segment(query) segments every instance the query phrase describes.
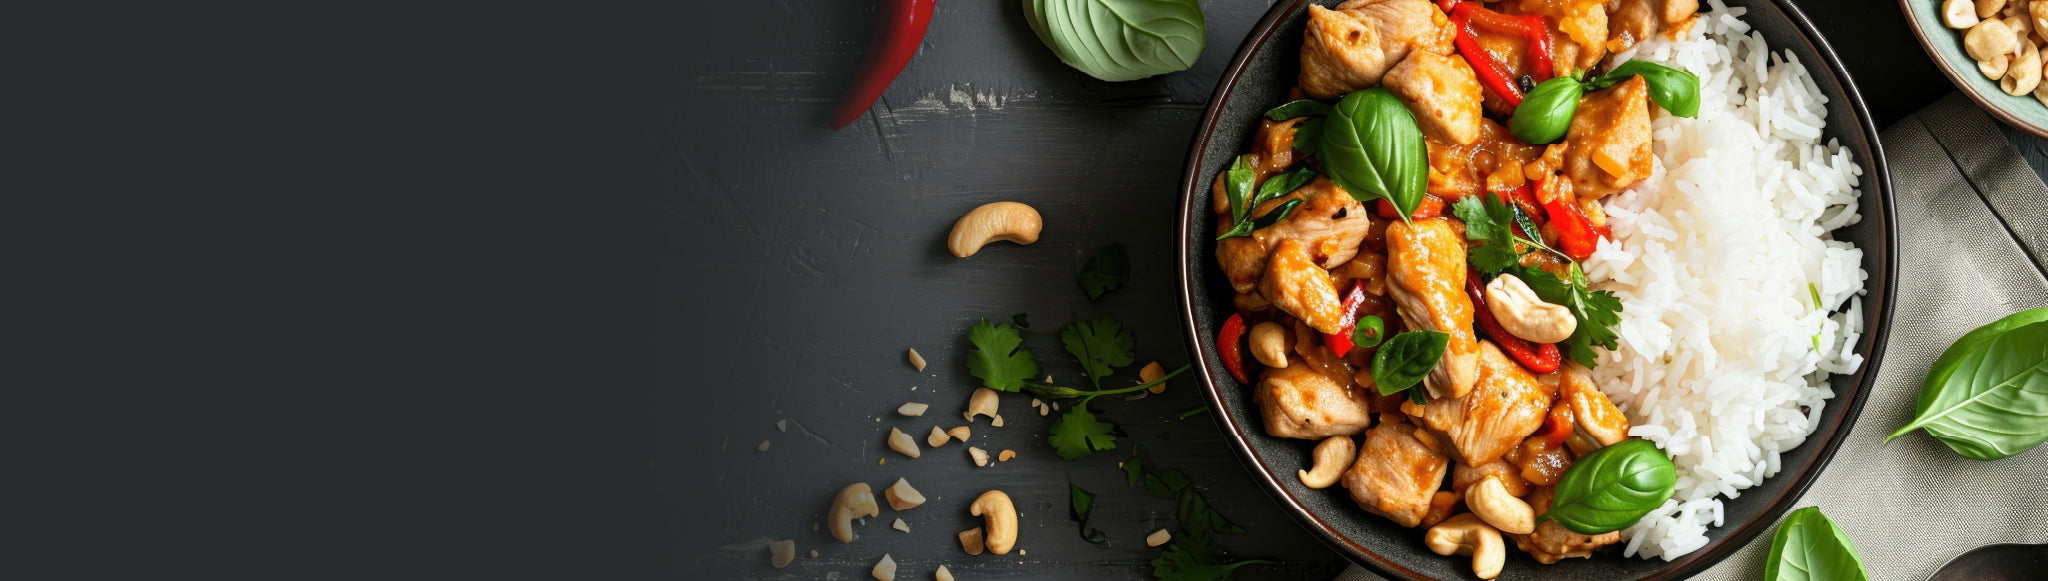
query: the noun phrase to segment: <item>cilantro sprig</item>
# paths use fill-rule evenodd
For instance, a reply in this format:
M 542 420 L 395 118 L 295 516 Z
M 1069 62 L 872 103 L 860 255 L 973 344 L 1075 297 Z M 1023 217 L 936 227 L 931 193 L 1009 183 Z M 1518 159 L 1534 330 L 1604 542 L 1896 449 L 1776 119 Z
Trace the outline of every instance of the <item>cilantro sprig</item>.
M 1593 291 L 1588 288 L 1583 269 L 1566 255 L 1542 242 L 1533 221 L 1516 205 L 1508 204 L 1497 194 L 1488 193 L 1478 196 L 1466 196 L 1453 205 L 1453 213 L 1466 223 L 1466 238 L 1484 243 L 1470 250 L 1469 261 L 1473 268 L 1488 276 L 1504 273 L 1516 275 L 1546 302 L 1566 306 L 1580 321 L 1573 334 L 1558 345 L 1570 359 L 1589 368 L 1597 365 L 1598 353 L 1594 348 L 1618 349 L 1618 337 L 1610 327 L 1619 323 L 1619 313 L 1623 308 L 1618 298 L 1608 291 Z M 1562 277 L 1540 267 L 1523 265 L 1521 259 L 1525 253 L 1543 251 L 1556 255 L 1568 265 L 1567 275 Z M 1527 236 L 1516 234 L 1515 225 Z
M 1095 319 L 1078 321 L 1067 326 L 1062 332 L 1061 337 L 1067 351 L 1079 360 L 1085 374 L 1096 388 L 1100 389 L 1100 378 L 1108 376 L 1118 368 L 1130 365 L 1134 360 L 1134 338 L 1112 314 Z
M 1598 355 L 1595 346 L 1610 350 L 1618 348 L 1618 337 L 1611 327 L 1619 323 L 1623 305 L 1611 291 L 1589 291 L 1583 270 L 1576 262 L 1568 266 L 1569 281 L 1541 268 L 1517 265 L 1509 270 L 1524 282 L 1544 301 L 1565 306 L 1579 319 L 1579 324 L 1571 336 L 1559 345 L 1572 360 L 1588 368 L 1596 366 Z
M 969 329 L 968 338 L 970 345 L 967 364 L 972 375 L 982 380 L 985 387 L 1002 391 L 1016 391 L 1023 386 L 1025 380 L 1038 374 L 1040 369 L 1032 353 L 1021 349 L 1022 338 L 1018 328 L 1009 323 L 993 324 L 984 318 Z
M 1230 579 L 1234 570 L 1247 565 L 1275 563 L 1261 560 L 1248 560 L 1223 563 L 1211 543 L 1214 533 L 1243 534 L 1247 531 L 1214 509 L 1195 488 L 1183 472 L 1176 469 L 1160 473 L 1147 470 L 1141 458 L 1135 454 L 1121 465 L 1130 487 L 1142 483 L 1148 492 L 1157 497 L 1177 501 L 1176 517 L 1180 522 L 1181 530 L 1152 562 L 1154 577 L 1163 581 L 1210 581 Z
M 1095 415 L 1087 410 L 1087 405 L 1096 397 L 1136 392 L 1164 382 L 1190 369 L 1186 364 L 1155 380 L 1123 388 L 1090 390 L 1083 390 L 1036 381 L 1024 381 L 1024 390 L 1045 399 L 1063 399 L 1080 398 L 1079 403 L 1064 411 L 1048 431 L 1048 441 L 1062 459 L 1070 461 L 1085 457 L 1096 451 L 1115 450 L 1115 425 L 1097 419 Z

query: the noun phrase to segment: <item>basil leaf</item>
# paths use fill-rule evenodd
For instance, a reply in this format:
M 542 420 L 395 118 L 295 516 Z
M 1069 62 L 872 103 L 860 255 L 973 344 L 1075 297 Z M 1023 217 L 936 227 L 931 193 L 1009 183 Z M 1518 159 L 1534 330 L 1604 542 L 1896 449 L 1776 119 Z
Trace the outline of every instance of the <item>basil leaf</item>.
M 1384 339 L 1384 322 L 1379 316 L 1367 315 L 1357 320 L 1352 333 L 1352 339 L 1355 348 L 1371 348 L 1380 345 Z
M 1697 117 L 1699 105 L 1699 79 L 1691 73 L 1647 61 L 1633 60 L 1622 64 L 1591 81 L 1595 88 L 1602 88 L 1623 82 L 1636 75 L 1643 76 L 1647 85 L 1650 98 L 1672 115 L 1689 118 Z
M 1539 145 L 1554 143 L 1565 136 L 1584 90 L 1583 84 L 1568 77 L 1556 77 L 1537 85 L 1514 111 L 1508 124 L 1511 134 L 1526 143 Z
M 1780 524 L 1774 535 L 1763 578 L 1767 581 L 1867 581 L 1868 577 L 1860 558 L 1844 532 L 1814 506 L 1793 511 Z
M 1079 533 L 1084 540 L 1090 543 L 1099 544 L 1107 541 L 1106 534 L 1097 529 L 1087 526 L 1088 521 L 1095 498 L 1094 494 L 1070 482 L 1070 502 L 1073 516 L 1079 525 Z
M 1551 508 L 1537 519 L 1550 519 L 1575 532 L 1592 535 L 1619 530 L 1634 524 L 1645 515 L 1658 508 L 1674 494 L 1676 479 L 1675 467 L 1663 451 L 1647 440 L 1630 439 L 1587 454 L 1571 466 L 1556 486 Z
M 1330 177 L 1362 203 L 1377 198 L 1388 199 L 1406 222 L 1424 197 L 1427 177 L 1427 153 L 1421 132 L 1412 114 L 1383 86 L 1350 93 L 1339 102 L 1323 127 L 1318 155 Z
M 2014 455 L 2048 441 L 2048 306 L 2019 312 L 1964 334 L 1937 359 L 1923 383 L 1914 420 L 1887 437 L 1886 442 L 1921 428 L 1966 458 L 1992 460 Z
M 1229 202 L 1234 222 L 1242 222 L 1252 207 L 1248 198 L 1256 180 L 1256 174 L 1251 161 L 1252 155 L 1246 154 L 1236 158 L 1223 178 L 1225 193 Z
M 1119 243 L 1114 243 L 1101 248 L 1086 262 L 1076 278 L 1077 283 L 1093 301 L 1108 292 L 1119 288 L 1128 281 L 1129 258 L 1124 246 Z
M 1328 104 L 1313 100 L 1303 99 L 1289 102 L 1268 110 L 1265 114 L 1266 118 L 1273 121 L 1284 121 L 1300 117 L 1325 116 L 1329 114 L 1331 109 Z
M 1319 150 L 1325 119 L 1321 117 L 1313 117 L 1300 122 L 1295 125 L 1293 149 L 1305 155 L 1316 155 Z
M 1319 174 L 1312 168 L 1305 166 L 1285 174 L 1269 178 L 1259 187 L 1256 195 L 1250 204 L 1253 208 L 1266 201 L 1292 192 L 1306 185 Z
M 1199 57 L 1206 42 L 1206 25 L 1198 0 L 1029 0 L 1025 5 L 1026 19 L 1035 34 L 1062 62 L 1095 78 L 1112 82 L 1132 80 L 1189 69 Z
M 1255 219 L 1252 223 L 1252 230 L 1262 229 L 1270 226 L 1285 218 L 1304 202 L 1301 198 L 1296 198 L 1289 200 L 1274 210 Z
M 1447 348 L 1450 336 L 1446 333 L 1427 330 L 1417 330 L 1401 333 L 1391 338 L 1375 353 L 1370 368 L 1377 389 L 1381 395 L 1390 395 L 1415 386 L 1435 367 Z

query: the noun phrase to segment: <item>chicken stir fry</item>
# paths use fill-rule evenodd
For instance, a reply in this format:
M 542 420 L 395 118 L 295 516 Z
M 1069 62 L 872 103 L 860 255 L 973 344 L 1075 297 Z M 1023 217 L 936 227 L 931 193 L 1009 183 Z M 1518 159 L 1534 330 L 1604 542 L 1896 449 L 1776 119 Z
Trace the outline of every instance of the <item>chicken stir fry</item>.
M 1590 556 L 1620 541 L 1619 533 L 1584 534 L 1541 516 L 1559 496 L 1558 486 L 1578 459 L 1629 440 L 1629 418 L 1595 384 L 1588 369 L 1613 341 L 1599 291 L 1588 290 L 1580 265 L 1607 234 L 1599 201 L 1647 179 L 1653 171 L 1650 123 L 1656 114 L 1678 114 L 1659 82 L 1607 58 L 1653 35 L 1691 25 L 1695 0 L 1349 0 L 1333 7 L 1310 6 L 1294 102 L 1268 113 L 1246 153 L 1216 180 L 1217 261 L 1236 295 L 1230 328 L 1261 327 L 1257 360 L 1244 356 L 1241 333 L 1218 338 L 1226 367 L 1252 390 L 1268 435 L 1297 439 L 1359 438 L 1356 459 L 1339 481 L 1359 507 L 1406 527 L 1486 526 L 1540 563 Z M 1386 191 L 1399 180 L 1376 170 L 1369 185 L 1337 168 L 1327 126 L 1360 109 L 1352 97 L 1375 90 L 1396 99 L 1415 129 L 1427 164 L 1408 200 Z M 1520 119 L 1525 102 L 1548 90 L 1568 93 L 1547 98 L 1549 128 Z M 1525 514 L 1519 522 L 1501 522 L 1503 505 Z

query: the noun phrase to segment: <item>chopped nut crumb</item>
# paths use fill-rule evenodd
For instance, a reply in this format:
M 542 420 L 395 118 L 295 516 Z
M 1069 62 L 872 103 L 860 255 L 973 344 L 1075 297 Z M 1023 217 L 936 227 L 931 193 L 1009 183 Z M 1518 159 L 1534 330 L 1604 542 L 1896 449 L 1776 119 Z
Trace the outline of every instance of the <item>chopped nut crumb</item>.
M 971 435 L 971 428 L 968 426 L 960 426 L 945 432 L 951 437 L 965 443 Z
M 890 555 L 884 554 L 881 559 L 873 568 L 871 572 L 875 579 L 882 581 L 894 581 L 897 565 L 893 560 Z
M 1050 406 L 1040 405 L 1038 409 L 1041 416 L 1047 416 L 1051 410 Z
M 1038 407 L 1044 405 L 1044 402 L 1038 398 L 1033 398 L 1030 405 L 1033 407 Z
M 1015 457 L 1016 453 L 1012 450 L 1006 449 L 1000 452 L 998 456 L 998 461 L 1006 461 Z
M 896 428 L 892 428 L 887 440 L 889 448 L 912 458 L 920 457 L 921 453 L 913 437 Z
M 765 452 L 769 450 L 771 445 L 771 442 L 767 440 L 764 440 L 757 445 L 757 452 Z
M 988 462 L 988 455 L 986 451 L 977 447 L 971 447 L 967 450 L 977 466 L 986 466 Z
M 904 404 L 897 409 L 898 414 L 908 417 L 919 417 L 930 407 L 926 404 L 912 402 Z
M 776 425 L 778 431 L 783 432 L 787 431 L 787 419 L 777 420 Z
M 911 530 L 908 524 L 900 518 L 896 518 L 891 527 L 897 530 L 908 533 Z
M 927 362 L 916 349 L 910 348 L 907 353 L 908 359 L 911 365 L 917 370 L 921 372 L 926 368 Z
M 809 551 L 809 558 L 815 558 L 819 557 L 819 552 L 815 549 Z
M 1171 536 L 1168 530 L 1162 528 L 1149 535 L 1146 539 L 1147 545 L 1151 547 L 1157 547 L 1170 541 Z
M 947 433 L 935 425 L 928 436 L 926 441 L 929 446 L 934 447 L 938 447 L 948 442 L 950 437 Z
M 991 424 L 992 427 L 1004 427 L 1004 421 L 1003 417 L 999 413 L 993 417 Z
M 935 572 L 935 577 L 936 581 L 955 581 L 955 579 L 945 565 L 940 565 Z

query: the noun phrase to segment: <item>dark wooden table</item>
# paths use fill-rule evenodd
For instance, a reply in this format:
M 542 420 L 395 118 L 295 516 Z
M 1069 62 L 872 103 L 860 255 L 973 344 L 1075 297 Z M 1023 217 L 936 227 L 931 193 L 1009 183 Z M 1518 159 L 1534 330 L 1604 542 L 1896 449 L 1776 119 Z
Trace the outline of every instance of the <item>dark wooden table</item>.
M 1283 562 L 1239 571 L 1243 579 L 1328 579 L 1345 563 L 1295 526 L 1248 476 L 1208 416 L 1176 417 L 1203 402 L 1192 379 L 1177 380 L 1165 394 L 1138 401 L 1106 398 L 1091 406 L 1126 432 L 1116 451 L 1063 463 L 1043 441 L 1050 418 L 1030 412 L 1028 395 L 1003 398 L 1004 428 L 975 423 L 974 446 L 1017 451 L 1017 459 L 977 469 L 957 442 L 909 459 L 885 448 L 892 426 L 922 438 L 933 426 L 954 427 L 975 382 L 964 367 L 965 331 L 976 319 L 1031 315 L 1025 345 L 1056 379 L 1078 382 L 1078 368 L 1060 346 L 1058 328 L 1069 321 L 1112 312 L 1135 332 L 1139 359 L 1176 367 L 1189 360 L 1176 315 L 1173 219 L 1187 144 L 1221 69 L 1270 2 L 1207 0 L 1208 45 L 1189 71 L 1125 83 L 1101 83 L 1062 65 L 1031 35 L 1016 2 L 941 2 L 922 50 L 869 115 L 841 131 L 826 131 L 825 120 L 859 63 L 875 16 L 871 1 L 780 0 L 707 4 L 702 19 L 677 31 L 692 36 L 659 72 L 665 109 L 653 135 L 675 190 L 655 204 L 664 214 L 662 392 L 652 413 L 662 427 L 655 464 L 668 500 L 662 516 L 674 530 L 673 568 L 683 578 L 863 578 L 882 553 L 893 555 L 905 579 L 927 579 L 940 563 L 962 578 L 1142 578 L 1157 551 L 1142 542 L 1149 531 L 1175 527 L 1174 504 L 1125 487 L 1117 463 L 1139 449 L 1153 466 L 1184 469 L 1215 506 L 1251 532 L 1217 537 L 1232 556 Z M 1895 3 L 1808 0 L 1799 2 L 1848 65 L 1881 127 L 1953 90 L 1910 37 Z M 996 245 L 967 260 L 948 255 L 943 241 L 954 219 L 979 204 L 1005 200 L 1029 203 L 1045 216 L 1044 236 L 1034 246 Z M 933 499 L 924 507 L 871 519 L 850 546 L 814 529 L 839 488 L 856 480 L 880 488 L 904 476 Z M 967 557 L 953 536 L 979 523 L 964 508 L 974 495 L 992 487 L 1008 491 L 1022 514 L 1021 552 Z M 1091 303 L 1072 279 L 1089 252 L 1107 243 L 1124 243 L 1133 262 L 1127 287 Z M 1068 481 L 1100 494 L 1095 523 L 1111 540 L 1100 546 L 1083 542 L 1067 512 Z M 770 568 L 764 539 L 795 539 L 800 557 L 787 570 Z M 910 401 L 933 405 L 923 418 L 900 418 L 892 410 Z M 915 346 L 932 362 L 923 374 L 906 365 L 903 351 Z M 912 527 L 908 534 L 888 527 L 899 516 Z

